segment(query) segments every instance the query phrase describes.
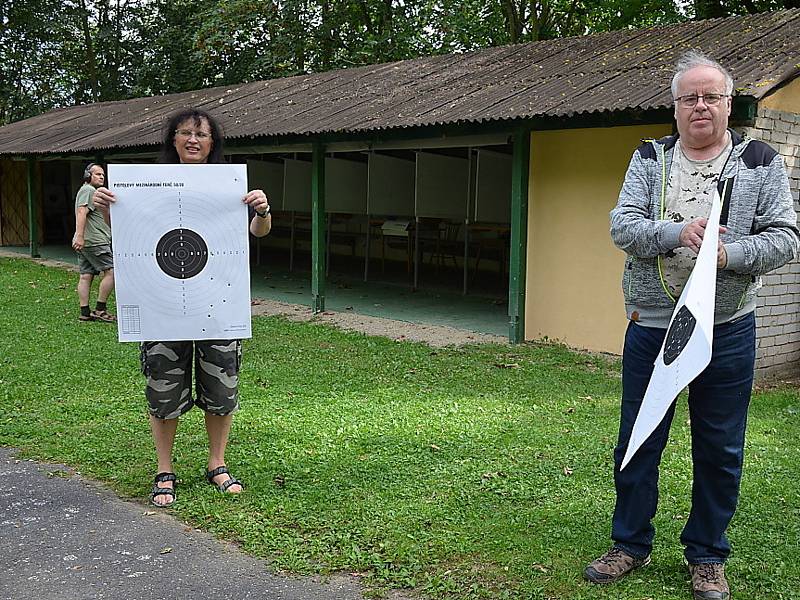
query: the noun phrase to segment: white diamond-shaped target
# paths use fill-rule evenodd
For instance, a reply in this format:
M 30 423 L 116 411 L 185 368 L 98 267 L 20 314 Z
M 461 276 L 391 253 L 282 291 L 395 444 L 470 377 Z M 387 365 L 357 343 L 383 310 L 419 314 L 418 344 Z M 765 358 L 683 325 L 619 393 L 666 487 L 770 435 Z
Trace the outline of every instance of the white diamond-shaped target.
M 662 420 L 678 394 L 704 370 L 710 362 L 712 355 L 718 248 L 721 202 L 719 193 L 715 191 L 711 210 L 705 230 L 702 243 L 693 269 L 673 312 L 661 350 L 654 364 L 654 369 L 637 416 L 620 470 L 624 469 L 637 451 L 646 441 Z
M 178 165 L 110 164 L 108 168 L 109 186 L 118 200 L 112 205 L 111 215 L 119 341 L 156 341 L 218 339 L 238 339 L 251 337 L 249 260 L 247 208 L 242 199 L 247 191 L 246 165 Z

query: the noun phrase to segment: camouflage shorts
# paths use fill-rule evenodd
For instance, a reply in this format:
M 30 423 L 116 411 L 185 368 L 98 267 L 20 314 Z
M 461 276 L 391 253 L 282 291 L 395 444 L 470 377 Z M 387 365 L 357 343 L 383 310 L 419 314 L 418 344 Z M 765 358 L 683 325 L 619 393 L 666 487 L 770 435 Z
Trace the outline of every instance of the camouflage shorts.
M 143 342 L 140 347 L 142 371 L 147 381 L 145 393 L 148 401 L 150 414 L 161 419 L 174 419 L 187 412 L 195 403 L 207 413 L 222 416 L 238 411 L 238 383 L 242 352 L 241 340 L 205 340 L 196 341 Z M 194 356 L 196 400 L 192 398 L 192 360 Z

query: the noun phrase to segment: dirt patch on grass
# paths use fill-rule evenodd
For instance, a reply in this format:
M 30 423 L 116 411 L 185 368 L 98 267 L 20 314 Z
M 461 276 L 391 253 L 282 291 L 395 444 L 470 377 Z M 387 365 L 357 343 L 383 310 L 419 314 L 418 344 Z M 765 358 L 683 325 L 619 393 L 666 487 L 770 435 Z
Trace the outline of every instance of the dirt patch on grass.
M 77 272 L 78 271 L 77 258 L 75 263 L 71 263 L 58 260 L 43 258 L 32 258 L 29 256 L 19 252 L 0 247 L 0 256 L 9 258 L 24 259 L 30 260 L 33 262 L 47 266 L 63 268 Z
M 313 315 L 310 307 L 265 299 L 254 299 L 252 309 L 253 316 L 272 315 L 281 315 L 291 320 L 320 322 L 330 324 L 345 330 L 357 331 L 369 335 L 386 337 L 398 341 L 413 341 L 426 343 L 434 347 L 455 346 L 484 343 L 494 343 L 505 344 L 509 341 L 502 336 L 472 332 L 447 326 L 441 326 L 409 322 L 345 312 L 326 311 Z
M 357 331 L 372 336 L 382 336 L 398 341 L 413 341 L 425 343 L 435 347 L 452 346 L 486 343 L 508 344 L 508 339 L 502 336 L 473 332 L 452 327 L 409 322 L 345 312 L 325 311 L 315 315 L 307 306 L 260 298 L 255 298 L 252 302 L 252 316 L 264 316 L 281 315 L 291 320 L 320 322 L 330 324 L 345 330 Z M 32 259 L 20 253 L 0 248 L 0 256 L 12 258 L 25 258 L 44 265 L 77 271 L 77 265 L 65 262 L 46 258 Z

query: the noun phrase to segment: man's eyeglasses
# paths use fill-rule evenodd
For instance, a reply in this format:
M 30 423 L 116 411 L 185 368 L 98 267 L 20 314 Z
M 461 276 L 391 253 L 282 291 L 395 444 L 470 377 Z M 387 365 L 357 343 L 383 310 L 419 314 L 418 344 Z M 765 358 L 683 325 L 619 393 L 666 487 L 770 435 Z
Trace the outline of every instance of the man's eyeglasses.
M 188 139 L 194 136 L 197 140 L 202 141 L 208 140 L 212 137 L 211 133 L 201 131 L 197 132 L 191 130 L 183 129 L 177 129 L 175 132 L 176 136 Z
M 689 95 L 686 95 L 675 98 L 674 102 L 683 108 L 694 108 L 702 97 L 705 106 L 715 106 L 719 105 L 722 99 L 729 96 L 728 94 L 710 94 L 698 95 L 693 94 Z

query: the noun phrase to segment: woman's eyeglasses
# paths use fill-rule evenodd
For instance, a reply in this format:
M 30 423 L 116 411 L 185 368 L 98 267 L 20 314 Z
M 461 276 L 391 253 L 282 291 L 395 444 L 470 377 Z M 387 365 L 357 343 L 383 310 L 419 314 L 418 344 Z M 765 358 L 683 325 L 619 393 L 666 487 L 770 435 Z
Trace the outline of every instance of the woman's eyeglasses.
M 191 130 L 183 129 L 177 129 L 175 132 L 176 136 L 179 137 L 188 139 L 194 136 L 197 140 L 202 141 L 208 140 L 212 137 L 211 133 L 200 131 L 196 132 Z

